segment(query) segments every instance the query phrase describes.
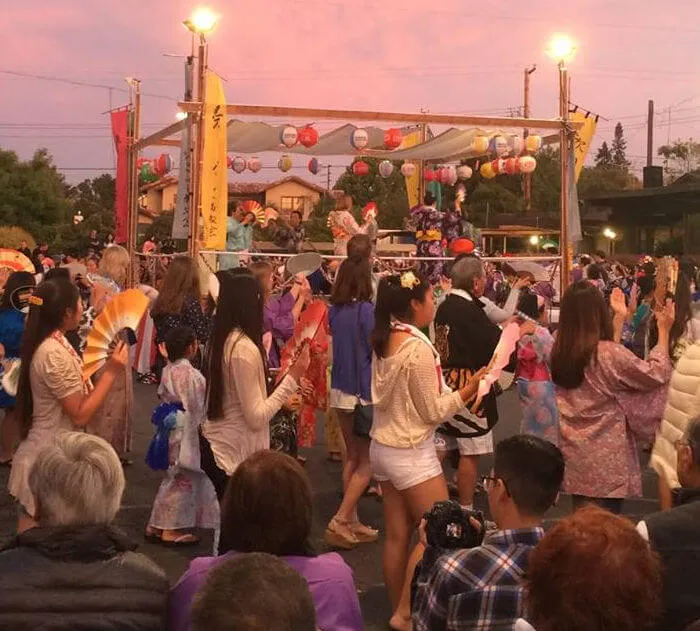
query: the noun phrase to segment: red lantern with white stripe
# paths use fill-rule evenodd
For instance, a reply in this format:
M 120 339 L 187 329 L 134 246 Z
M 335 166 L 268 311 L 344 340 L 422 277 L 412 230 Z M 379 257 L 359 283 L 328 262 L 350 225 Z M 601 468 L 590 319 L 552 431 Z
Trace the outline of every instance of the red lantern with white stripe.
M 520 172 L 528 174 L 534 172 L 536 168 L 537 164 L 535 157 L 529 156 L 523 156 L 518 159 L 519 167 Z

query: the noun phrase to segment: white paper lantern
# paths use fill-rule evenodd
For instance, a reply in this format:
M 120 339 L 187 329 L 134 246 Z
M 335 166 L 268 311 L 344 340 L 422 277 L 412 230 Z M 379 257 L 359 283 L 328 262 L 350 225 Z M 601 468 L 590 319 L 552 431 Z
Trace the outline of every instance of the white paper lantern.
M 261 160 L 257 157 L 251 157 L 247 162 L 247 167 L 251 172 L 256 173 L 260 171 L 262 167 Z
M 282 172 L 286 172 L 290 170 L 293 166 L 292 159 L 287 155 L 283 155 L 278 162 L 278 167 Z
M 369 138 L 368 133 L 365 129 L 359 128 L 353 131 L 351 138 L 351 143 L 356 149 L 361 151 L 367 147 L 369 143 Z
M 523 147 L 523 141 L 521 136 L 515 135 L 510 138 L 509 146 L 510 144 L 511 154 L 514 157 L 518 157 L 522 153 Z
M 401 167 L 401 172 L 403 176 L 409 178 L 415 175 L 417 169 L 415 164 L 408 162 L 404 162 Z
M 445 174 L 443 178 L 444 183 L 450 186 L 454 186 L 456 183 L 458 178 L 456 168 L 450 165 L 445 170 Z
M 298 138 L 298 131 L 295 127 L 291 126 L 287 126 L 283 128 L 281 135 L 281 140 L 282 144 L 289 148 L 290 148 L 297 144 Z
M 519 169 L 521 173 L 531 173 L 535 171 L 537 164 L 536 159 L 531 156 L 523 156 L 518 159 L 518 163 Z
M 391 176 L 394 170 L 394 164 L 389 160 L 384 160 L 378 165 L 378 170 L 381 177 L 386 179 Z
M 473 176 L 473 171 L 470 167 L 466 165 L 461 165 L 463 166 L 458 167 L 456 171 L 457 176 L 461 179 L 469 179 Z
M 509 152 L 508 141 L 504 136 L 500 135 L 495 137 L 494 142 L 494 146 L 495 152 L 498 157 L 503 157 Z
M 234 172 L 238 174 L 242 173 L 246 168 L 246 159 L 240 156 L 237 156 L 232 160 L 231 167 Z

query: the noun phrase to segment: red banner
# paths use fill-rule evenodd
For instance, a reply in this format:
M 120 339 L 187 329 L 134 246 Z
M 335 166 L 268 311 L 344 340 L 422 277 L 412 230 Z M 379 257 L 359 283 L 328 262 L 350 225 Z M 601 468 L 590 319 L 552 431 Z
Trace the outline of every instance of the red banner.
M 128 210 L 129 206 L 128 191 L 129 166 L 128 145 L 129 112 L 127 108 L 111 112 L 111 123 L 116 152 L 115 214 L 115 243 L 125 244 L 128 240 Z

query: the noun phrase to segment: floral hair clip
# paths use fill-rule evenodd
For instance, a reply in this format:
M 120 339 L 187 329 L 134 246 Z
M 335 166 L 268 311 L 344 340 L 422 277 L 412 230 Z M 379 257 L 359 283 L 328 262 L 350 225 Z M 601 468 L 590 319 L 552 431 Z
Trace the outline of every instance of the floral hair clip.
M 402 274 L 400 278 L 400 283 L 402 288 L 411 290 L 420 284 L 420 281 L 415 275 L 412 271 L 407 271 Z
M 31 295 L 28 299 L 28 303 L 35 306 L 42 306 L 44 303 L 43 299 L 38 296 L 34 295 Z

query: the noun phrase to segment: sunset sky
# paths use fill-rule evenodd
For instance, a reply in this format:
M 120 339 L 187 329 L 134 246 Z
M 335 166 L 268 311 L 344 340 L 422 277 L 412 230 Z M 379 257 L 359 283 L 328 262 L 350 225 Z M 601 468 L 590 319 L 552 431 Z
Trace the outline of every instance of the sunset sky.
M 507 114 L 522 104 L 522 76 L 525 65 L 539 65 L 532 79 L 532 116 L 551 117 L 556 113 L 556 70 L 543 51 L 552 32 L 567 32 L 580 43 L 572 65 L 573 101 L 611 121 L 601 121 L 594 147 L 610 137 L 616 120 L 624 124 L 634 167 L 641 167 L 646 145 L 645 121 L 648 98 L 656 99 L 656 142 L 700 135 L 700 55 L 696 54 L 700 33 L 700 3 L 694 0 L 671 3 L 648 0 L 530 0 L 436 1 L 396 0 L 214 0 L 207 4 L 223 16 L 210 41 L 210 63 L 225 79 L 228 102 L 385 110 Z M 145 96 L 144 127 L 146 134 L 172 121 L 183 89 L 183 60 L 163 54 L 187 54 L 190 38 L 181 24 L 196 4 L 182 0 L 29 0 L 14 2 L 4 0 L 2 10 L 0 78 L 0 147 L 14 149 L 25 159 L 38 147 L 47 146 L 70 181 L 93 176 L 115 164 L 105 111 L 126 101 L 124 76 L 142 78 Z M 7 72 L 57 78 L 103 86 L 98 88 L 18 76 Z M 281 174 L 273 169 L 265 179 L 273 179 Z M 326 131 L 334 123 L 323 123 L 318 129 Z

